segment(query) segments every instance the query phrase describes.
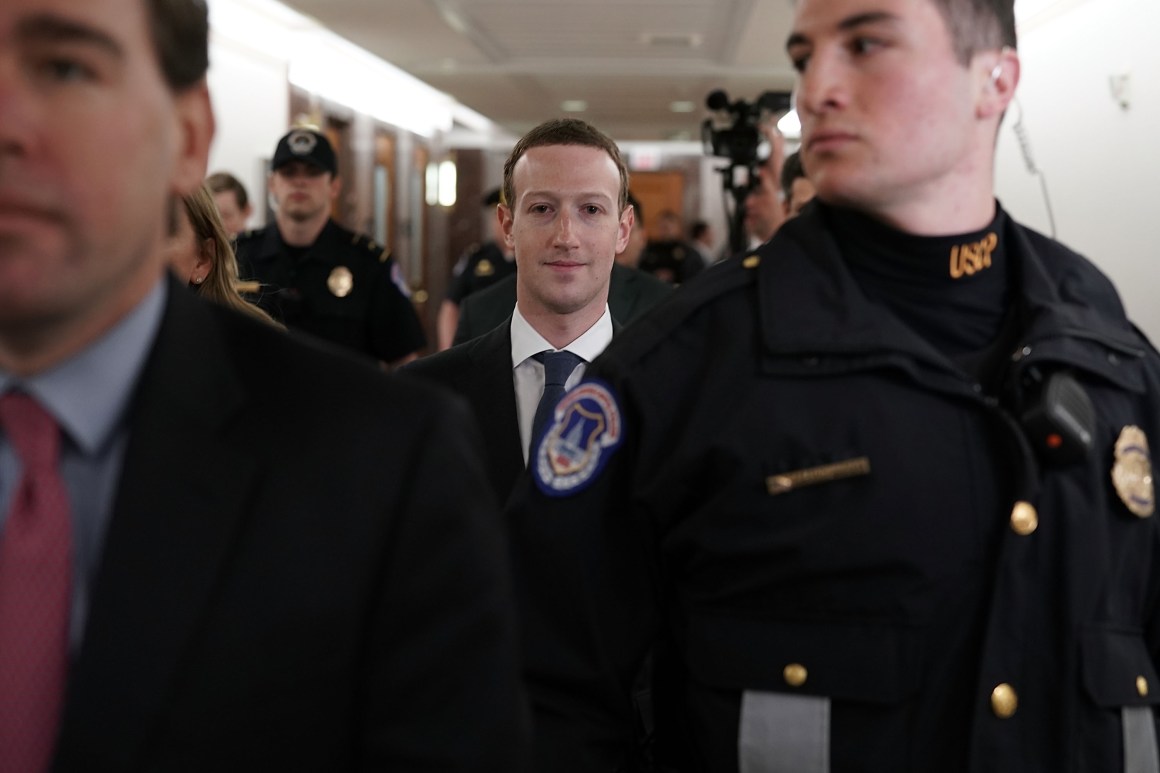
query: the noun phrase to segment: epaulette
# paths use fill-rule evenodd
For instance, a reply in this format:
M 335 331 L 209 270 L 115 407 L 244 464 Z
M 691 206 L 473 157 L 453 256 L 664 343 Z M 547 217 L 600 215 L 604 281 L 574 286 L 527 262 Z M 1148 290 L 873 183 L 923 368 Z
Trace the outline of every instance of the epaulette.
M 628 335 L 615 336 L 605 351 L 610 357 L 625 362 L 633 361 L 670 337 L 675 329 L 696 312 L 716 299 L 757 283 L 762 256 L 754 249 L 742 256 L 734 257 L 708 267 L 692 280 L 683 284 L 641 318 L 633 322 Z
M 380 246 L 372 239 L 368 236 L 363 234 L 355 233 L 352 238 L 352 245 L 359 246 L 376 255 L 377 259 L 380 263 L 386 263 L 390 258 L 390 254 L 389 249 Z

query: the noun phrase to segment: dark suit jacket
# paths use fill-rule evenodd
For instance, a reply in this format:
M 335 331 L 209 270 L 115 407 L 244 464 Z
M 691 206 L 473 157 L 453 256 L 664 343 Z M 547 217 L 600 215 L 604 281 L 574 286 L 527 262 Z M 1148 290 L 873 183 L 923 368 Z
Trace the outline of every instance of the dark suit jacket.
M 610 280 L 608 303 L 612 317 L 619 325 L 626 326 L 650 309 L 673 290 L 673 286 L 641 271 L 614 263 Z M 459 320 L 454 339 L 456 345 L 482 335 L 496 327 L 511 315 L 516 303 L 515 274 L 485 289 L 464 297 L 459 306 Z
M 497 501 L 504 503 L 525 467 L 518 428 L 517 409 L 511 358 L 510 309 L 505 320 L 484 335 L 442 352 L 424 357 L 405 366 L 402 372 L 438 383 L 462 395 L 470 404 L 483 434 L 488 477 Z
M 504 771 L 522 768 L 526 729 L 503 532 L 478 459 L 478 433 L 462 402 L 306 344 L 261 323 L 206 304 L 171 282 L 164 319 L 131 407 L 128 447 L 92 596 L 84 641 L 71 671 L 55 771 Z

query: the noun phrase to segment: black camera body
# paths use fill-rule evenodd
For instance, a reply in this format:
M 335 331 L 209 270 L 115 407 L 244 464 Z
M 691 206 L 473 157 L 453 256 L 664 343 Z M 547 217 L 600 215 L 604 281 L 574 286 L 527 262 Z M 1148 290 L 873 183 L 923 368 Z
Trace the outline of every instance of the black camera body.
M 705 105 L 715 114 L 702 123 L 702 140 L 706 155 L 729 158 L 729 165 L 718 170 L 723 174 L 724 191 L 732 196 L 733 206 L 730 221 L 730 249 L 735 254 L 745 248 L 746 238 L 743 227 L 745 199 L 757 182 L 757 167 L 765 160 L 760 153 L 766 138 L 760 130 L 761 123 L 773 115 L 788 110 L 792 105 L 791 94 L 787 92 L 764 92 L 753 104 L 743 100 L 731 101 L 725 91 L 718 89 L 709 93 Z
M 710 92 L 706 100 L 707 108 L 728 120 L 728 125 L 719 125 L 711 118 L 706 118 L 702 125 L 702 139 L 706 154 L 730 159 L 732 165 L 751 167 L 763 159 L 759 158 L 759 150 L 764 139 L 759 129 L 760 122 L 769 115 L 788 110 L 792 104 L 789 92 L 764 92 L 753 104 L 741 99 L 731 102 L 725 91 L 719 89 Z

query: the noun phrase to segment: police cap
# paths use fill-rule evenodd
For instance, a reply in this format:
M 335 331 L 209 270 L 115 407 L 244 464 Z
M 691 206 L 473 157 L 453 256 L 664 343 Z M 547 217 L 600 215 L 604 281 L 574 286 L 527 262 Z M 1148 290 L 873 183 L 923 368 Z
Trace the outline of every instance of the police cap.
M 272 162 L 272 169 L 277 170 L 288 163 L 295 161 L 304 161 L 332 175 L 337 174 L 337 158 L 332 146 L 324 134 L 311 129 L 297 128 L 292 130 L 279 140 Z

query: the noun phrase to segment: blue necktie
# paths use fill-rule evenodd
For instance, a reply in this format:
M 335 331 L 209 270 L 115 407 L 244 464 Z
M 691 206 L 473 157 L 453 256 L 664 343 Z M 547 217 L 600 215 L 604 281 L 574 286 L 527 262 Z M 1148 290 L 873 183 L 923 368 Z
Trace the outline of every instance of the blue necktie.
M 544 351 L 533 356 L 545 366 L 545 386 L 535 414 L 532 427 L 531 442 L 533 446 L 542 434 L 545 426 L 551 416 L 556 405 L 565 393 L 565 383 L 575 368 L 585 360 L 570 351 Z

